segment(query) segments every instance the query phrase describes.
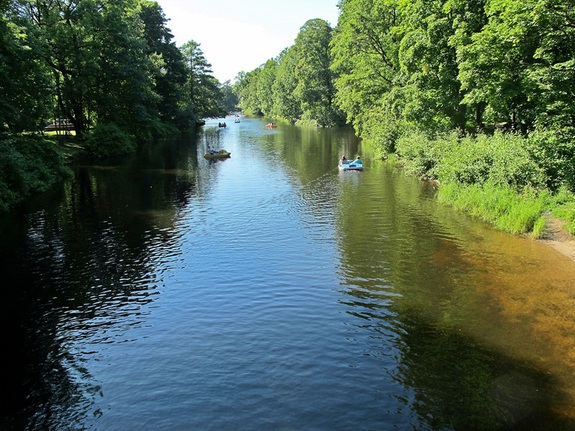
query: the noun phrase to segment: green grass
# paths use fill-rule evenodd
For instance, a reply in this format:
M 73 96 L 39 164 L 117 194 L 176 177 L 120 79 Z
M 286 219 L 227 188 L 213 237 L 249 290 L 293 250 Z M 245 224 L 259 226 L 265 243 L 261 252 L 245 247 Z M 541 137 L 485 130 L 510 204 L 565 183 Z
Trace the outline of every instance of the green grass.
M 533 189 L 527 188 L 519 193 L 513 188 L 507 185 L 500 185 L 489 182 L 481 184 L 464 185 L 456 182 L 441 184 L 438 196 L 439 201 L 454 207 L 459 210 L 466 212 L 494 225 L 498 229 L 515 234 L 525 234 L 529 233 L 536 238 L 542 237 L 545 231 L 545 213 L 551 205 L 550 192 L 537 192 Z
M 501 230 L 516 234 L 529 234 L 535 238 L 542 238 L 545 234 L 547 221 L 550 214 L 564 222 L 565 227 L 571 235 L 575 235 L 575 166 L 572 162 L 575 144 L 561 141 L 558 145 L 556 135 L 541 133 L 526 137 L 520 135 L 497 133 L 493 135 L 462 136 L 454 132 L 431 137 L 420 130 L 407 130 L 398 139 L 395 146 L 395 156 L 407 173 L 438 180 L 440 184 L 438 198 L 443 203 L 482 219 Z M 562 152 L 558 156 L 553 151 L 560 147 Z

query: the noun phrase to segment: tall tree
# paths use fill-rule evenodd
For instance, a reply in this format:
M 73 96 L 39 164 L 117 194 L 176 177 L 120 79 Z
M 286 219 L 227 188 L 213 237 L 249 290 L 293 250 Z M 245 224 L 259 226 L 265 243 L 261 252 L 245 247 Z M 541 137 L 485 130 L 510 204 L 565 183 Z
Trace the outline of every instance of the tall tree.
M 53 86 L 58 109 L 57 115 L 70 120 L 79 136 L 83 135 L 92 121 L 116 122 L 123 125 L 132 125 L 132 131 L 141 130 L 141 125 L 149 121 L 154 112 L 155 102 L 148 73 L 150 66 L 145 54 L 140 22 L 134 13 L 137 0 L 119 0 L 112 2 L 101 0 L 15 0 L 13 6 L 14 13 L 20 21 L 27 24 L 26 34 L 45 64 L 52 70 Z
M 485 4 L 487 0 L 447 0 L 444 6 L 444 12 L 453 19 L 453 33 L 450 39 L 450 45 L 455 49 L 457 58 L 457 67 L 460 69 L 461 56 L 466 46 L 471 45 L 473 35 L 481 31 L 488 20 L 485 11 Z M 486 107 L 485 101 L 479 100 L 471 101 L 468 99 L 464 104 L 463 99 L 461 103 L 462 108 L 466 110 L 467 123 L 477 130 L 482 130 L 484 126 L 484 114 Z M 459 75 L 460 71 L 458 73 L 458 79 L 460 90 L 460 97 L 464 99 L 466 91 L 461 88 L 461 81 Z
M 230 80 L 228 80 L 221 84 L 221 90 L 223 94 L 223 102 L 226 112 L 231 112 L 236 110 L 238 106 L 239 101 L 233 90 L 233 86 Z
M 458 67 L 455 48 L 451 44 L 451 39 L 454 33 L 454 20 L 456 16 L 445 7 L 445 0 L 415 0 L 402 3 L 401 9 L 403 34 L 398 53 L 401 73 L 401 81 L 394 84 L 400 87 L 402 117 L 410 124 L 430 130 L 450 130 L 454 128 L 465 129 L 466 123 L 465 107 L 462 103 L 462 98 L 458 76 Z
M 187 73 L 187 88 L 188 100 L 187 98 L 188 109 L 192 110 L 198 118 L 211 117 L 216 117 L 226 113 L 222 105 L 223 96 L 217 79 L 213 75 L 211 65 L 206 59 L 200 47 L 200 43 L 190 40 L 181 47 L 182 52 L 186 63 Z
M 342 0 L 339 4 L 341 12 L 332 42 L 333 70 L 336 74 L 335 85 L 337 90 L 336 101 L 339 107 L 346 113 L 348 121 L 360 135 L 364 129 L 364 125 L 374 113 L 386 112 L 386 116 L 395 116 L 391 104 L 385 102 L 393 96 L 392 91 L 396 79 L 399 75 L 399 65 L 398 54 L 401 37 L 399 25 L 398 0 Z
M 573 135 L 575 128 L 575 75 L 575 14 L 575 8 L 571 0 L 541 0 L 533 3 L 530 11 L 532 22 L 536 22 L 539 30 L 539 43 L 535 52 L 533 66 L 529 69 L 528 78 L 530 86 L 539 94 L 537 110 L 537 124 L 543 126 L 562 131 L 566 128 L 570 129 L 569 133 Z
M 245 73 L 239 73 L 236 79 L 236 83 L 234 86 L 234 93 L 238 96 L 241 108 L 246 113 L 253 115 L 263 115 L 261 108 L 261 104 L 258 98 L 258 93 L 257 88 L 259 76 L 262 70 L 261 67 Z
M 300 102 L 302 113 L 302 120 L 307 123 L 311 122 L 320 126 L 330 126 L 341 122 L 341 114 L 334 104 L 335 89 L 333 81 L 333 73 L 330 68 L 332 62 L 331 60 L 330 45 L 332 37 L 332 29 L 326 21 L 321 19 L 313 19 L 306 22 L 301 28 L 295 42 L 296 63 L 295 72 L 297 83 L 294 94 Z
M 144 37 L 147 44 L 146 52 L 153 66 L 153 77 L 155 84 L 155 91 L 159 98 L 158 104 L 159 116 L 163 121 L 175 123 L 180 115 L 181 102 L 183 98 L 182 89 L 186 82 L 186 70 L 183 56 L 173 40 L 173 36 L 167 25 L 168 20 L 160 6 L 155 1 L 141 0 L 139 15 L 144 25 Z
M 299 100 L 295 95 L 295 91 L 298 84 L 296 75 L 297 57 L 295 45 L 283 50 L 278 59 L 279 64 L 276 76 L 276 80 L 272 86 L 273 108 L 271 115 L 274 117 L 283 118 L 293 124 L 302 117 L 302 109 Z
M 257 98 L 259 102 L 259 110 L 265 115 L 270 115 L 273 111 L 273 85 L 276 79 L 278 64 L 274 59 L 270 59 L 261 67 L 256 86 Z
M 537 0 L 511 0 L 506 2 L 491 0 L 485 5 L 488 21 L 479 32 L 472 34 L 470 43 L 459 47 L 458 51 L 460 68 L 459 78 L 465 91 L 464 103 L 472 105 L 484 104 L 486 108 L 485 118 L 489 123 L 508 122 L 517 125 L 522 124 L 530 128 L 536 118 L 536 101 L 529 82 L 529 74 L 536 61 L 534 57 L 537 50 L 540 37 L 540 29 L 531 14 Z
M 9 132 L 20 132 L 26 130 L 35 130 L 41 127 L 43 122 L 51 115 L 52 103 L 51 99 L 49 70 L 41 60 L 37 51 L 27 36 L 25 23 L 18 19 L 8 8 L 7 2 L 3 2 L 0 11 L 0 129 Z
M 138 12 L 138 0 L 119 0 L 114 2 L 95 5 L 100 8 L 100 13 L 89 16 L 92 21 L 89 31 L 95 33 L 89 55 L 95 57 L 94 76 L 86 76 L 86 80 L 93 80 L 93 84 L 88 84 L 88 94 L 87 107 L 96 116 L 96 122 L 113 123 L 136 136 L 148 137 L 149 131 L 158 118 L 158 107 L 160 100 L 152 79 L 154 67 L 148 52 L 148 46 L 143 32 L 144 28 Z

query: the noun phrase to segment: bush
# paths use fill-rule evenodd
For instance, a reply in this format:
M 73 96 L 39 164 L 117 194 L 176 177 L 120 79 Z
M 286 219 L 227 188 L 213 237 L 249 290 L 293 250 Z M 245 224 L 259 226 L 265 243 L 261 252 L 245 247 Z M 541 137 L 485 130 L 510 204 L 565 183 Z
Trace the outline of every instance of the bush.
M 112 123 L 100 123 L 92 130 L 85 144 L 85 149 L 90 156 L 97 159 L 110 159 L 125 156 L 135 152 L 136 146 L 134 137 L 121 129 L 116 125 Z
M 409 173 L 427 177 L 435 179 L 439 179 L 437 167 L 442 163 L 446 151 L 445 147 L 456 145 L 458 136 L 454 133 L 438 139 L 431 139 L 423 132 L 419 130 L 413 130 L 400 136 L 396 144 L 396 153 Z
M 388 115 L 383 109 L 375 109 L 370 115 L 366 117 L 363 125 L 362 138 L 366 140 L 377 144 L 378 149 L 384 156 L 396 152 L 396 144 L 400 134 L 399 131 L 399 123 L 392 115 Z
M 563 186 L 567 186 L 571 192 L 575 191 L 575 142 L 572 137 L 575 136 L 575 130 L 568 128 L 550 131 L 542 129 L 538 129 L 529 136 L 528 149 L 531 157 L 543 172 L 546 180 L 546 186 L 553 191 L 557 191 Z
M 23 137 L 10 137 L 0 140 L 0 212 L 5 212 L 11 209 L 32 195 L 44 192 L 66 177 L 70 176 L 71 172 L 65 163 L 64 157 L 53 142 L 34 136 L 25 136 Z
M 544 173 L 530 155 L 528 141 L 520 135 L 497 133 L 493 136 L 480 135 L 476 137 L 467 136 L 459 140 L 451 139 L 442 146 L 444 155 L 440 164 L 436 169 L 436 173 L 441 181 L 453 181 L 465 184 L 480 184 L 489 181 L 502 185 L 508 185 L 520 191 L 524 186 L 545 187 Z

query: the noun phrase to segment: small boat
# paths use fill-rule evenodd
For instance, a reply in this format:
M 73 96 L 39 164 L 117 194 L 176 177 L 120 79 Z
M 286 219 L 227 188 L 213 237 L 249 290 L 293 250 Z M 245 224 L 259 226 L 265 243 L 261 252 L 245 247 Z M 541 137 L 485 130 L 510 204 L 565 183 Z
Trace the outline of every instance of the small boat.
M 363 165 L 361 160 L 359 156 L 354 161 L 348 160 L 340 160 L 340 162 L 338 165 L 339 169 L 344 171 L 353 170 L 359 171 L 363 170 Z
M 238 118 L 237 117 L 234 121 L 234 123 L 240 123 L 240 119 Z
M 203 156 L 207 159 L 220 159 L 229 158 L 232 154 L 222 149 L 218 151 L 209 151 Z
M 277 124 L 273 122 L 269 123 L 267 123 L 266 126 L 266 128 L 277 128 Z

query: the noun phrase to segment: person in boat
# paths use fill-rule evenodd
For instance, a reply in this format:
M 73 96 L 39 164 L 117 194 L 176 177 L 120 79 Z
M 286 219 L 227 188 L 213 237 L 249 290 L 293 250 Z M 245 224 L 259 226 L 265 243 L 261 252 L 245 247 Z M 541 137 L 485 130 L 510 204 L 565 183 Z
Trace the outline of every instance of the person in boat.
M 354 163 L 359 163 L 361 164 L 362 162 L 359 154 L 354 161 Z
M 345 155 L 342 155 L 341 160 L 340 158 L 340 163 L 343 164 L 347 162 L 347 157 L 346 159 Z

